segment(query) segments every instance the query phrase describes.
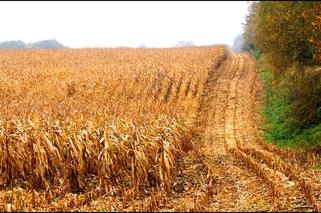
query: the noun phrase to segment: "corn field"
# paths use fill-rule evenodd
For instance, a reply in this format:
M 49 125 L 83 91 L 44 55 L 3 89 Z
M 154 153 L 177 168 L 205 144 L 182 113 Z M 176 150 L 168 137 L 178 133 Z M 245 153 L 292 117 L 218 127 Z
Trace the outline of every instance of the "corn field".
M 27 193 L 31 192 L 38 193 L 44 192 L 52 194 L 55 189 L 64 193 L 83 193 L 95 190 L 96 194 L 112 193 L 122 195 L 129 190 L 134 190 L 136 196 L 147 191 L 157 190 L 169 194 L 175 176 L 180 169 L 179 160 L 190 145 L 192 122 L 195 116 L 208 70 L 223 58 L 227 51 L 223 47 L 216 47 L 169 49 L 93 49 L 71 50 L 8 50 L 0 52 L 1 65 L 0 69 L 1 89 L 1 101 L 0 170 L 1 186 L 5 188 L 18 188 Z M 29 210 L 29 206 L 14 205 L 13 210 Z M 1 210 L 12 210 L 4 204 Z
M 202 47 L 157 49 L 145 48 L 30 50 L 0 50 L 0 167 L 0 211 L 161 211 L 278 210 L 303 209 L 292 203 L 302 201 L 309 209 L 318 210 L 320 202 L 317 192 L 321 185 L 317 181 L 320 174 L 310 170 L 304 170 L 312 175 L 309 181 L 303 177 L 303 166 L 318 164 L 319 156 L 313 154 L 300 161 L 302 154 L 294 150 L 280 149 L 263 141 L 258 130 L 259 120 L 256 110 L 260 105 L 262 87 L 254 60 L 249 55 L 232 53 L 224 46 L 208 46 Z M 285 175 L 289 180 L 280 180 Z

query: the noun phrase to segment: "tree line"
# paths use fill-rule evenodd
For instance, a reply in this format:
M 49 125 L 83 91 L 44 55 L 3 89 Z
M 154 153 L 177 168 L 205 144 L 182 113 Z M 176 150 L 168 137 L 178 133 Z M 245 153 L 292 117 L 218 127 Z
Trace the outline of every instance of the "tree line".
M 17 40 L 0 42 L 0 48 L 5 49 L 23 49 L 32 48 L 37 49 L 56 48 L 66 48 L 65 46 L 56 40 L 54 39 L 48 39 L 50 40 L 45 40 L 39 41 L 32 43 L 26 43 L 20 40 Z
M 321 2 L 307 1 L 256 1 L 251 3 L 244 27 L 244 42 L 242 48 L 255 56 L 261 63 L 265 94 L 265 105 L 263 111 L 266 122 L 266 131 L 265 135 L 268 140 L 275 141 L 281 144 L 299 146 L 321 146 Z

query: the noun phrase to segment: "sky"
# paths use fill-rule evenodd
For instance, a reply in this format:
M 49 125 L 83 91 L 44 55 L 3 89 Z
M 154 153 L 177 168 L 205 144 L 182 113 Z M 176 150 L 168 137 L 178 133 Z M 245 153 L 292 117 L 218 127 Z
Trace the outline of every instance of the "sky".
M 225 44 L 232 45 L 236 36 L 243 31 L 242 23 L 244 23 L 249 2 L 245 1 L 217 1 L 173 2 L 169 1 L 165 2 L 157 1 L 153 2 L 139 1 L 134 2 L 116 1 L 103 2 L 103 1 L 78 2 L 72 1 L 53 2 L 47 1 L 42 2 L 38 1 L 30 2 L 2 2 L 0 4 L 0 16 L 1 24 L 0 41 L 19 40 L 26 42 L 33 42 L 46 39 L 55 39 L 67 46 L 71 48 L 96 47 L 115 47 L 122 46 L 137 47 L 144 44 L 148 47 L 170 47 L 175 45 L 179 41 L 192 41 L 196 45 L 200 45 Z

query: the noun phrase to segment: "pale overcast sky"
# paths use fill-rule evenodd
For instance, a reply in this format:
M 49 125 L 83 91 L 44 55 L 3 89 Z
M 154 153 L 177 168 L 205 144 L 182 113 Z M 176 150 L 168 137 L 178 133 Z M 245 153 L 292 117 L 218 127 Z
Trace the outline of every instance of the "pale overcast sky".
M 179 41 L 192 41 L 197 45 L 226 44 L 232 45 L 235 37 L 243 31 L 242 24 L 245 20 L 249 4 L 247 1 L 221 2 L 201 2 L 199 1 L 191 2 L 99 2 L 89 2 L 0 2 L 0 18 L 1 22 L 0 41 L 15 40 L 21 40 L 25 42 L 32 42 L 47 39 L 55 39 L 67 46 L 72 48 L 91 47 L 106 47 L 127 46 L 136 47 L 144 43 L 147 47 L 169 47 L 174 45 Z

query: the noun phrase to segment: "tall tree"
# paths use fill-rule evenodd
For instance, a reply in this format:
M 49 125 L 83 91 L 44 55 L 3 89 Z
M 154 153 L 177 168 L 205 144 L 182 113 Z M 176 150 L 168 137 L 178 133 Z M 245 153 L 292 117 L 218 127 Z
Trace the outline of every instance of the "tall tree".
M 268 111 L 272 113 L 278 125 L 282 123 L 297 133 L 299 129 L 306 129 L 321 123 L 321 74 L 320 70 L 321 60 L 321 2 L 295 1 L 261 1 L 259 2 L 253 2 L 249 8 L 249 14 L 247 17 L 244 32 L 244 43 L 243 48 L 251 53 L 260 52 L 272 72 L 272 77 L 269 81 L 273 82 L 272 87 L 267 88 L 266 95 L 271 97 L 273 103 Z M 279 109 L 284 108 L 284 104 L 287 105 L 287 114 L 281 118 L 279 115 Z M 282 101 L 277 102 L 273 101 L 275 97 Z
M 296 1 L 292 2 L 274 1 L 276 2 L 268 1 L 264 2 L 260 2 L 256 7 L 254 40 L 255 46 L 264 53 L 275 75 L 282 74 L 291 67 L 295 66 L 296 71 L 303 71 L 304 66 L 313 65 L 318 64 L 320 37 L 320 32 L 321 28 L 317 28 L 315 21 L 319 18 L 321 4 L 317 2 L 306 2 Z
M 255 47 L 254 40 L 254 36 L 256 24 L 256 20 L 255 16 L 256 12 L 256 8 L 258 4 L 258 2 L 251 2 L 251 6 L 250 4 L 248 11 L 248 15 L 246 17 L 246 21 L 243 27 L 244 27 L 243 39 L 244 39 L 242 47 L 243 50 L 249 52 L 253 54 L 257 51 Z

